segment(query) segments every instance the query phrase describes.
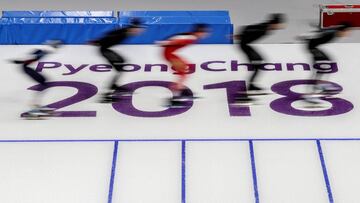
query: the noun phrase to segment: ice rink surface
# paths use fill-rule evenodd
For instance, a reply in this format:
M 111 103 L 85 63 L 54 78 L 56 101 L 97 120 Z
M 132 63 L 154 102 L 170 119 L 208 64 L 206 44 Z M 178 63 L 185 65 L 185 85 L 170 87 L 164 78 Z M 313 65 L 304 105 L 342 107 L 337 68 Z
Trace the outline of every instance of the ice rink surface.
M 113 105 L 97 103 L 112 73 L 104 60 L 99 56 L 95 47 L 85 46 L 65 46 L 55 54 L 34 65 L 35 69 L 47 75 L 51 86 L 46 91 L 43 99 L 45 104 L 56 103 L 61 116 L 46 120 L 34 121 L 21 119 L 20 115 L 29 109 L 29 103 L 37 87 L 21 73 L 21 67 L 8 63 L 9 59 L 22 58 L 36 46 L 0 46 L 1 81 L 0 100 L 1 110 L 0 159 L 1 163 L 0 202 L 43 203 L 71 202 L 78 203 L 104 202 L 123 203 L 236 203 L 242 202 L 299 203 L 341 202 L 352 203 L 360 201 L 357 190 L 360 181 L 358 157 L 360 153 L 360 113 L 357 108 L 360 98 L 358 80 L 360 61 L 356 55 L 360 50 L 360 44 L 333 44 L 323 47 L 335 58 L 333 63 L 312 65 L 308 56 L 299 44 L 267 44 L 257 46 L 267 58 L 260 84 L 274 93 L 258 99 L 261 105 L 246 107 L 230 106 L 228 100 L 228 93 L 242 87 L 251 69 L 234 45 L 197 45 L 185 49 L 180 53 L 192 63 L 187 86 L 202 99 L 194 101 L 191 107 L 183 111 L 167 109 L 164 104 L 166 99 L 173 94 L 166 86 L 176 77 L 161 56 L 161 48 L 154 46 L 119 46 L 114 49 L 126 57 L 129 64 L 122 83 L 135 90 L 133 95 Z M 297 93 L 306 92 L 312 83 L 309 79 L 314 71 L 328 72 L 328 81 L 341 86 L 342 92 L 325 101 L 323 109 L 304 109 Z

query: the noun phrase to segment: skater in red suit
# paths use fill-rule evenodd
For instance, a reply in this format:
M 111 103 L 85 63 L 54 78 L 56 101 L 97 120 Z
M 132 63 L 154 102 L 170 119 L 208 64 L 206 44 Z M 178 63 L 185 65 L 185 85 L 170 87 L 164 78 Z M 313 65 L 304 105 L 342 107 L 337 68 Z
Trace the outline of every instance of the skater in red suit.
M 170 106 L 181 106 L 182 100 L 187 99 L 190 95 L 184 87 L 184 83 L 187 77 L 188 62 L 176 53 L 180 49 L 195 43 L 199 40 L 206 37 L 209 33 L 208 26 L 204 24 L 196 24 L 191 32 L 178 34 L 171 37 L 164 41 L 158 42 L 164 49 L 163 53 L 164 57 L 172 66 L 175 71 L 175 73 L 179 76 L 177 80 L 174 85 L 169 88 L 175 93 L 174 97 L 170 99 Z

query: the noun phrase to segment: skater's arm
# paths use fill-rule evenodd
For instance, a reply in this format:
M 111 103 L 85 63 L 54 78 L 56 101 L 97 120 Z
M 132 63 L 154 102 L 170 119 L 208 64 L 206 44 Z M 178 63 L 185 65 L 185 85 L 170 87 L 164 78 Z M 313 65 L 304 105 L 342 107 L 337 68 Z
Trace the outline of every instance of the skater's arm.
M 241 41 L 245 43 L 250 43 L 255 41 L 266 36 L 268 29 L 269 24 L 261 23 L 261 24 L 249 25 L 242 28 L 240 30 Z
M 180 35 L 171 38 L 167 40 L 162 42 L 162 45 L 165 46 L 170 46 L 185 45 L 194 43 L 197 39 L 195 36 L 191 35 Z
M 313 38 L 309 40 L 309 43 L 310 47 L 316 47 L 318 46 L 329 42 L 335 38 L 335 31 L 333 30 L 326 30 L 328 31 L 324 31 L 318 34 Z

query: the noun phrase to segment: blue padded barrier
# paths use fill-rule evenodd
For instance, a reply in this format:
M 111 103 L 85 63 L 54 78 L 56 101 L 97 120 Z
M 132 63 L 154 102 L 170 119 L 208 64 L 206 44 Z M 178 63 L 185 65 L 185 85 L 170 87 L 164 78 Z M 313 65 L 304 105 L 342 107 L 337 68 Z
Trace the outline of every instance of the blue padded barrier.
M 19 18 L 24 17 L 22 18 L 41 17 L 91 17 L 110 17 L 108 18 L 114 17 L 114 12 L 112 11 L 3 11 L 2 13 L 2 17 L 10 18 L 13 17 Z
M 7 28 L 6 22 L 5 20 L 0 18 L 0 44 L 10 44 L 12 43 L 8 43 L 12 41 L 11 36 L 9 33 L 8 26 Z
M 141 35 L 128 40 L 124 43 L 133 44 L 150 44 L 156 41 L 163 40 L 175 34 L 187 32 L 191 31 L 193 27 L 193 24 L 200 23 L 205 23 L 210 26 L 211 34 L 206 38 L 199 41 L 199 43 L 206 44 L 229 44 L 233 41 L 227 37 L 233 34 L 233 26 L 230 19 L 229 13 L 226 11 L 120 11 L 118 15 L 119 17 L 119 22 L 120 26 L 127 26 L 132 18 L 141 18 L 147 27 L 146 31 Z
M 99 11 L 92 12 L 84 11 L 3 11 L 3 18 L 1 19 L 3 30 L 7 35 L 12 36 L 0 40 L 0 44 L 41 44 L 47 40 L 52 39 L 59 39 L 63 41 L 67 44 L 85 44 L 91 40 L 99 37 L 108 31 L 119 27 L 116 16 L 114 18 L 114 12 L 110 11 L 101 12 Z
M 233 43 L 227 36 L 233 33 L 233 26 L 227 11 L 119 11 L 119 18 L 115 17 L 113 11 L 3 11 L 0 20 L 0 44 L 41 44 L 47 40 L 52 39 L 58 39 L 62 40 L 67 44 L 84 44 L 103 35 L 104 33 L 116 28 L 127 26 L 132 18 L 137 17 L 141 18 L 148 27 L 145 32 L 141 35 L 128 40 L 126 44 L 150 44 L 156 41 L 165 39 L 175 34 L 190 31 L 194 23 L 205 23 L 209 25 L 212 32 L 209 37 L 200 41 L 199 43 L 210 44 L 220 44 Z

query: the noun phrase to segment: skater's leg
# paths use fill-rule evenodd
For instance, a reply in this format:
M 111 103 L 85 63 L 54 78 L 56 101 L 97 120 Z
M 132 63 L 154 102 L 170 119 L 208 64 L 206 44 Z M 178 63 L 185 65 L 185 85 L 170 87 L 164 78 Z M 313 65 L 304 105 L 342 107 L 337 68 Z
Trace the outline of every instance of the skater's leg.
M 167 59 L 172 66 L 175 72 L 175 73 L 178 77 L 174 84 L 169 87 L 173 93 L 173 97 L 169 99 L 169 106 L 176 108 L 179 107 L 183 107 L 187 105 L 187 102 L 183 100 L 186 93 L 184 84 L 187 78 L 187 71 L 188 63 L 184 60 L 177 56 L 173 54 L 174 55 L 168 55 L 166 59 Z
M 316 70 L 314 70 L 314 74 L 313 79 L 317 81 L 317 82 L 313 87 L 313 88 L 312 92 L 314 93 L 323 91 L 325 88 L 326 84 L 325 84 L 320 81 L 328 79 L 328 75 Z M 312 53 L 313 59 L 313 63 L 328 62 L 332 61 L 331 60 L 329 56 L 319 49 L 318 48 L 314 48 L 310 50 L 311 55 Z
M 118 90 L 119 88 L 118 84 L 117 86 L 118 82 L 119 78 L 120 78 L 121 74 L 120 72 L 115 72 L 111 80 L 110 81 L 108 88 L 110 90 Z
M 114 68 L 116 72 L 112 79 L 111 80 L 108 88 L 110 89 L 108 90 L 117 90 L 118 88 L 118 81 L 122 74 L 125 60 L 123 60 L 125 59 L 115 52 L 107 48 L 101 48 L 100 51 L 101 53 L 108 61 Z
M 186 62 L 178 57 L 174 57 L 168 62 L 170 62 L 173 68 L 176 72 L 175 73 L 179 76 L 175 82 L 176 83 L 169 88 L 178 95 L 175 96 L 180 96 L 180 95 L 183 90 L 185 86 L 184 84 L 187 78 L 186 69 L 187 71 L 187 66 L 188 66 Z
M 252 63 L 251 61 L 252 66 L 254 70 L 254 71 L 250 77 L 250 78 L 248 82 L 249 85 L 248 90 L 256 90 L 254 91 L 262 90 L 262 88 L 260 88 L 254 84 L 256 84 L 256 79 L 258 78 L 261 66 L 262 61 L 253 61 Z
M 255 85 L 258 77 L 259 77 L 260 69 L 262 65 L 263 61 L 263 59 L 261 55 L 254 49 L 249 45 L 244 43 L 242 43 L 240 47 L 247 57 L 252 66 L 253 71 L 249 78 L 248 82 L 247 82 L 249 86 L 248 90 L 261 90 L 261 88 L 260 88 Z
M 23 70 L 25 74 L 26 74 L 34 80 L 39 83 L 39 85 L 43 86 L 44 88 L 47 86 L 46 83 L 47 79 L 42 75 L 31 68 L 26 64 L 23 64 Z M 33 98 L 31 105 L 35 107 L 40 107 L 41 105 L 41 98 L 43 94 L 42 91 L 37 91 L 35 96 Z
M 309 93 L 307 93 L 303 95 L 304 101 L 313 106 L 321 105 L 323 103 L 319 99 L 324 90 L 324 86 L 328 84 L 323 83 L 322 81 L 326 79 L 326 74 L 316 70 L 314 70 L 312 74 L 312 75 L 311 79 L 316 81 L 315 85 L 310 86 Z M 309 51 L 312 56 L 313 64 L 319 63 L 322 62 L 330 62 L 331 60 L 324 52 L 317 48 L 311 48 L 313 49 L 309 49 Z

